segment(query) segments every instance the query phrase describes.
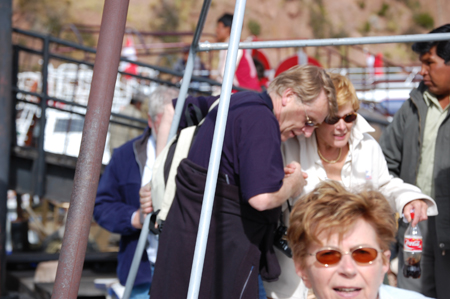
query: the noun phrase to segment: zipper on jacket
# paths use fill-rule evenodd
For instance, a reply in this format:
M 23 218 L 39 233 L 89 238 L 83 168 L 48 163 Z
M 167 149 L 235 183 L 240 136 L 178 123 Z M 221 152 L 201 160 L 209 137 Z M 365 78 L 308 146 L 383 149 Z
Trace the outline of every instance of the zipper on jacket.
M 411 102 L 413 103 L 417 110 L 417 114 L 419 119 L 419 130 L 418 139 L 419 145 L 418 162 L 416 163 L 415 174 L 415 184 L 417 187 L 417 183 L 418 169 L 420 165 L 422 159 L 421 154 L 421 150 L 422 142 L 421 138 L 422 134 L 421 133 L 422 129 L 421 124 L 421 116 L 419 108 L 413 99 L 412 99 L 413 97 L 411 95 Z M 423 93 L 421 93 L 422 97 L 423 102 L 424 101 L 423 97 Z M 428 108 L 427 109 L 428 111 Z
M 240 299 L 242 299 L 242 297 L 247 285 L 252 273 L 254 266 L 252 266 L 250 270 L 249 274 L 246 280 L 240 295 Z

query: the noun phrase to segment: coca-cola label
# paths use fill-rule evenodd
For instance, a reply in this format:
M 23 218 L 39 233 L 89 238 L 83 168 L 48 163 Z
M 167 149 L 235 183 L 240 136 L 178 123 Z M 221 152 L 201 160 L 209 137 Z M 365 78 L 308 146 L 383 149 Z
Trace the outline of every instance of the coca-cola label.
M 405 237 L 404 242 L 404 251 L 413 252 L 420 252 L 422 251 L 423 243 L 422 238 L 412 237 Z

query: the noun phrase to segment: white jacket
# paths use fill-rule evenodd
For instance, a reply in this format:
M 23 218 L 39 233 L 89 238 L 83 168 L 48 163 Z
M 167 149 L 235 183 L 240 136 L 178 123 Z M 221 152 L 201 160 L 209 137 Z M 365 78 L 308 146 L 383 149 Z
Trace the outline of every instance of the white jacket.
M 394 287 L 382 284 L 379 289 L 379 291 L 378 295 L 379 295 L 378 299 L 432 299 L 419 293 L 412 291 Z
M 432 216 L 437 215 L 437 206 L 433 199 L 422 193 L 420 189 L 416 187 L 390 175 L 387 166 L 382 150 L 376 140 L 367 133 L 375 131 L 362 116 L 359 114 L 353 127 L 349 141 L 349 150 L 341 174 L 342 184 L 351 190 L 356 190 L 362 186 L 369 185 L 383 193 L 390 203 L 393 210 L 401 214 L 405 205 L 409 202 L 416 199 L 426 199 L 428 206 L 427 215 Z M 319 182 L 327 179 L 327 175 L 317 151 L 317 142 L 315 132 L 310 138 L 306 138 L 302 135 L 288 140 L 282 145 L 285 164 L 295 161 L 299 162 L 303 171 L 308 174 L 307 183 L 303 190 L 302 195 L 311 192 Z M 277 298 L 295 298 L 302 299 L 306 298 L 306 290 L 300 279 L 296 274 L 293 260 L 288 258 L 277 249 L 275 249 L 281 268 L 282 272 L 278 281 L 270 283 L 264 283 L 268 297 Z M 289 222 L 289 214 L 286 203 L 283 207 L 285 225 Z M 292 205 L 296 201 L 289 198 Z

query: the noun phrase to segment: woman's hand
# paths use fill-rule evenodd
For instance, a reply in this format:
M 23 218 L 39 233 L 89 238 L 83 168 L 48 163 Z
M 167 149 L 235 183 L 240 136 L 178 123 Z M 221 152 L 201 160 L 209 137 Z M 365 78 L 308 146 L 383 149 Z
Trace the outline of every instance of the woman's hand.
M 137 229 L 142 229 L 143 225 L 143 224 L 140 219 L 141 217 L 141 211 L 139 208 L 133 215 L 131 224 L 132 224 L 133 227 Z
M 299 163 L 295 162 L 291 162 L 291 163 L 285 166 L 284 170 L 285 174 L 285 178 L 290 176 L 290 175 L 294 173 L 297 168 L 298 167 L 301 172 L 301 167 Z M 302 175 L 305 180 L 308 176 L 306 172 L 302 172 Z
M 140 201 L 140 207 L 134 214 L 132 218 L 132 226 L 136 228 L 137 229 L 142 229 L 144 220 L 147 215 L 152 212 L 153 212 L 153 209 L 151 197 L 151 191 L 150 182 L 146 185 L 141 187 L 139 191 Z
M 403 208 L 403 213 L 408 222 L 412 221 L 411 220 L 411 211 L 414 210 L 414 218 L 412 224 L 413 228 L 414 227 L 421 221 L 426 220 L 428 219 L 427 214 L 428 205 L 426 203 L 424 199 L 418 199 L 412 201 L 405 205 L 404 210 Z
M 284 167 L 285 177 L 285 178 L 288 177 L 295 172 L 295 165 L 292 163 L 289 164 Z
M 297 183 L 295 187 L 296 191 L 293 193 L 292 197 L 295 198 L 299 196 L 307 182 L 306 183 L 306 178 L 308 177 L 307 173 L 301 171 L 301 165 L 297 162 L 291 162 L 291 163 L 285 166 L 284 170 L 285 174 L 285 178 L 295 176 L 293 177 L 298 176 L 295 178 Z
M 140 190 L 139 191 L 140 201 L 141 207 L 141 211 L 142 211 L 144 215 L 146 215 L 152 212 L 153 212 L 153 208 L 151 195 L 151 191 L 150 182 L 149 184 L 142 186 Z

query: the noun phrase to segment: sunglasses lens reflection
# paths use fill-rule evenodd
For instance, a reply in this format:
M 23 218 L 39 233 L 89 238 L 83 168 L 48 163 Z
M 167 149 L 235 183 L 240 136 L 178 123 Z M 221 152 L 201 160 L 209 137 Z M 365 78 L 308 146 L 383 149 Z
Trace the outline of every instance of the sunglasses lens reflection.
M 369 263 L 375 260 L 377 256 L 378 253 L 376 249 L 372 248 L 361 248 L 352 252 L 352 256 L 353 258 L 356 262 L 366 264 L 364 263 Z
M 339 251 L 335 250 L 324 250 L 317 252 L 316 257 L 318 262 L 325 265 L 331 265 L 335 264 L 339 262 L 341 258 L 341 254 Z
M 332 125 L 336 124 L 340 119 L 345 119 L 343 120 L 347 123 L 350 123 L 356 120 L 357 116 L 357 114 L 355 113 L 350 113 L 352 114 L 348 114 L 342 117 L 326 118 L 325 121 L 327 124 Z
M 377 249 L 365 247 L 367 248 L 359 248 L 353 251 L 351 255 L 354 261 L 361 264 L 367 264 L 373 261 L 377 258 L 378 253 Z M 338 250 L 328 249 L 327 250 L 323 250 L 316 253 L 316 258 L 318 262 L 324 265 L 333 265 L 339 263 L 343 255 Z
M 326 123 L 330 125 L 332 125 L 336 124 L 339 120 L 340 119 L 334 118 L 327 118 L 323 121 Z
M 357 114 L 350 114 L 346 116 L 345 116 L 344 120 L 347 124 L 348 123 L 355 121 L 357 117 Z

